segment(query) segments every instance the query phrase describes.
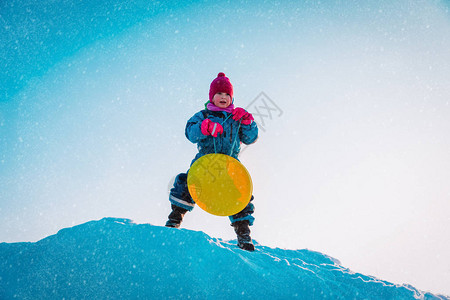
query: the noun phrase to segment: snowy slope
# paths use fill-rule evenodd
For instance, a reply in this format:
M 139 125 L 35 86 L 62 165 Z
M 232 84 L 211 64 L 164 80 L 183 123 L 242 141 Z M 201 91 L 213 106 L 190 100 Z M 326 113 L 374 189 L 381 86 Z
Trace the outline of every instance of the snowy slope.
M 35 243 L 0 243 L 0 299 L 55 299 L 68 298 L 103 299 L 107 298 L 124 299 L 145 298 L 149 299 L 186 298 L 212 298 L 216 299 L 245 298 L 261 299 L 265 298 L 334 299 L 450 299 L 421 292 L 410 286 L 399 286 L 372 277 L 354 273 L 340 265 L 338 261 L 320 253 L 307 250 L 286 250 L 257 246 L 257 251 L 251 253 L 238 249 L 233 241 L 229 242 L 212 238 L 204 233 L 183 229 L 174 229 L 144 224 L 136 224 L 127 219 L 106 218 L 61 230 L 56 234 Z

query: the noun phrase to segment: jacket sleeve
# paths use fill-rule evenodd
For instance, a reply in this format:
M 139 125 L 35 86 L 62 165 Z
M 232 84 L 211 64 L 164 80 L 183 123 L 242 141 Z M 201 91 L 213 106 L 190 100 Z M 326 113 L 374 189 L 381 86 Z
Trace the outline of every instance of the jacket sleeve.
M 257 123 L 253 121 L 250 125 L 241 125 L 240 131 L 239 133 L 241 142 L 247 145 L 254 143 L 257 140 L 258 136 L 258 128 L 256 124 Z
M 204 135 L 203 135 L 201 131 L 201 124 L 205 118 L 202 112 L 201 111 L 197 113 L 194 116 L 189 119 L 186 125 L 185 132 L 187 139 L 193 143 L 197 143 L 202 140 L 203 140 L 208 137 Z

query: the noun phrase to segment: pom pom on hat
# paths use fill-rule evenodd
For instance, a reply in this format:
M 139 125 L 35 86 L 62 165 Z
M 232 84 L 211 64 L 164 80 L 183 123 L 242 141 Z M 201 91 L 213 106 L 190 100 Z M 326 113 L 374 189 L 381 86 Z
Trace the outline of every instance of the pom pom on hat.
M 210 102 L 211 102 L 215 94 L 223 92 L 229 94 L 233 100 L 233 87 L 230 81 L 223 72 L 220 72 L 215 79 L 211 82 L 209 94 L 209 98 Z

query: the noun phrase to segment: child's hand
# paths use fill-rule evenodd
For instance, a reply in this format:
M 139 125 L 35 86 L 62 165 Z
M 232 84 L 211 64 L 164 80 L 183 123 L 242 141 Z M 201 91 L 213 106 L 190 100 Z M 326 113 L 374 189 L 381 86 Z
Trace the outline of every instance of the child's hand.
M 234 120 L 240 120 L 243 125 L 250 125 L 254 119 L 251 113 L 247 112 L 245 109 L 237 107 L 232 111 L 233 119 Z
M 223 128 L 221 124 L 213 122 L 209 119 L 205 119 L 201 124 L 201 130 L 202 134 L 207 135 L 212 135 L 213 137 L 217 137 L 218 134 L 222 134 L 223 132 Z

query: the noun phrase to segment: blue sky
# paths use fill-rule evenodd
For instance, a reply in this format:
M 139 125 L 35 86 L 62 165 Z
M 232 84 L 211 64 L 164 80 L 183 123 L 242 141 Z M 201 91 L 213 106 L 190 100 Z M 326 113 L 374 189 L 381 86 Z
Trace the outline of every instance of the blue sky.
M 0 241 L 35 241 L 65 227 L 106 216 L 127 218 L 162 226 L 169 211 L 167 191 L 173 176 L 187 169 L 197 150 L 184 136 L 185 122 L 206 102 L 210 81 L 221 71 L 225 72 L 235 86 L 235 103 L 246 108 L 262 91 L 283 111 L 282 115 L 269 118 L 257 143 L 247 148 L 240 158 L 253 177 L 256 210 L 253 237 L 262 244 L 293 249 L 309 248 L 336 257 L 353 270 L 396 282 L 410 283 L 420 288 L 450 294 L 446 283 L 450 278 L 449 208 L 450 148 L 449 124 L 450 74 L 450 25 L 448 1 L 383 1 L 376 4 L 356 1 L 265 2 L 257 7 L 246 1 L 217 4 L 206 1 L 188 2 L 182 7 L 173 3 L 151 5 L 141 2 L 108 1 L 103 6 L 67 1 L 36 4 L 13 1 L 0 7 L 1 36 L 0 155 L 0 215 L 5 222 L 0 233 Z M 186 216 L 185 227 L 206 232 L 216 237 L 235 238 L 227 219 L 208 215 L 198 209 Z

